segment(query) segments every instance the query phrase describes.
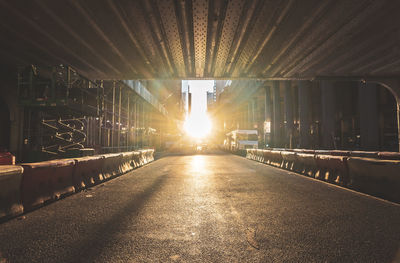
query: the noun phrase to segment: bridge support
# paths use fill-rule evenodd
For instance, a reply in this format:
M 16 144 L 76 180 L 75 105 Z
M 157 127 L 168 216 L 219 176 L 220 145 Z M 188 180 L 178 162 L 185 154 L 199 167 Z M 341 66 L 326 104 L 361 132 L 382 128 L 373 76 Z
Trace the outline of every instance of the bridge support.
M 264 132 L 264 145 L 270 147 L 272 143 L 271 140 L 271 127 L 272 123 L 271 96 L 271 88 L 270 86 L 266 86 L 265 89 L 265 104 L 264 121 L 266 124 L 267 128 Z
M 376 124 L 379 123 L 378 111 L 377 98 L 377 83 L 360 83 L 359 88 L 359 99 L 360 121 L 361 149 L 365 150 L 375 150 L 379 148 L 379 126 Z
M 324 149 L 335 149 L 336 147 L 335 139 L 334 135 L 335 129 L 335 99 L 334 81 L 320 81 L 321 93 L 322 115 L 322 145 Z
M 282 147 L 281 142 L 281 130 L 282 132 L 281 121 L 282 123 L 281 116 L 280 94 L 280 82 L 278 81 L 274 81 L 273 84 L 273 121 L 272 125 L 273 129 L 273 146 L 276 147 Z
M 285 147 L 288 148 L 293 148 L 293 130 L 294 126 L 293 111 L 293 99 L 292 94 L 291 81 L 285 81 L 284 84 L 285 91 L 284 98 L 285 118 L 285 132 L 286 136 L 285 141 Z
M 311 94 L 310 87 L 310 81 L 298 81 L 298 93 L 299 115 L 300 127 L 299 132 L 300 133 L 299 140 L 299 148 L 310 148 L 310 135 L 311 115 L 311 111 L 310 98 Z

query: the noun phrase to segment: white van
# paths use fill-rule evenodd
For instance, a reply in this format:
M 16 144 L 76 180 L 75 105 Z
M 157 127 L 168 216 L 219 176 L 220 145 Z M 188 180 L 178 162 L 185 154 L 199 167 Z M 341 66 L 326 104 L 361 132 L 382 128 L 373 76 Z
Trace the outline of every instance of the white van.
M 235 151 L 238 150 L 252 149 L 253 147 L 254 149 L 258 148 L 258 134 L 257 130 L 234 130 L 227 134 L 227 136 L 231 138 L 231 150 Z

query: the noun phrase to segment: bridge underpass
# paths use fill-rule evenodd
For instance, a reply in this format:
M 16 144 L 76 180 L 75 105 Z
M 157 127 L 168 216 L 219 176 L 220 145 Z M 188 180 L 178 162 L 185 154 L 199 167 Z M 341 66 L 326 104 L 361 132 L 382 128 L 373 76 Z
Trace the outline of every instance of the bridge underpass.
M 400 25 L 397 13 L 400 8 L 398 1 L 240 1 L 159 1 L 98 2 L 0 1 L 0 51 L 2 122 L 0 126 L 1 161 L 10 165 L 1 165 L 0 216 L 5 223 L 1 224 L 0 261 L 19 262 L 201 261 L 378 262 L 399 262 L 399 179 Z M 220 149 L 201 154 L 176 157 L 186 145 L 180 141 L 185 114 L 181 80 L 215 79 L 214 98 L 207 113 L 214 119 L 214 130 L 208 147 Z M 257 130 L 257 150 L 245 150 L 230 134 L 236 130 Z M 260 163 L 241 158 L 226 152 L 241 154 Z M 155 156 L 160 159 L 142 168 Z

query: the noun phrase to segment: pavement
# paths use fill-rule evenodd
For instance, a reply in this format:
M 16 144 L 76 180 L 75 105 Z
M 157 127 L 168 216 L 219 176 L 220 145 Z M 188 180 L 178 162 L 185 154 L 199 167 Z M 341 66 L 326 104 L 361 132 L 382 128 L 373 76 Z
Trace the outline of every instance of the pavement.
M 181 156 L 167 156 L 145 166 L 107 182 L 48 205 L 25 215 L 0 224 L 0 263 L 11 262 L 364 262 L 400 262 L 400 205 L 382 200 L 233 155 L 220 153 L 216 154 Z

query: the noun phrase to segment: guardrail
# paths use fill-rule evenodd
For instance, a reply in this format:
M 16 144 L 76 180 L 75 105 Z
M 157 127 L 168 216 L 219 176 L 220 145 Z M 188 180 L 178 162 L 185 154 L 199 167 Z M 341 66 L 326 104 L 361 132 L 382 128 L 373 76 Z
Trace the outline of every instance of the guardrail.
M 400 153 L 396 152 L 379 152 L 345 151 L 313 150 L 305 149 L 247 149 L 246 158 L 270 165 L 299 173 L 314 178 L 369 194 L 383 198 L 395 202 L 400 202 Z
M 81 158 L 63 159 L 34 163 L 25 163 L 18 165 L 0 165 L 0 220 L 4 220 L 34 209 L 65 196 L 69 195 L 118 176 L 144 165 L 154 160 L 154 149 L 143 150 L 113 154 L 106 154 Z

